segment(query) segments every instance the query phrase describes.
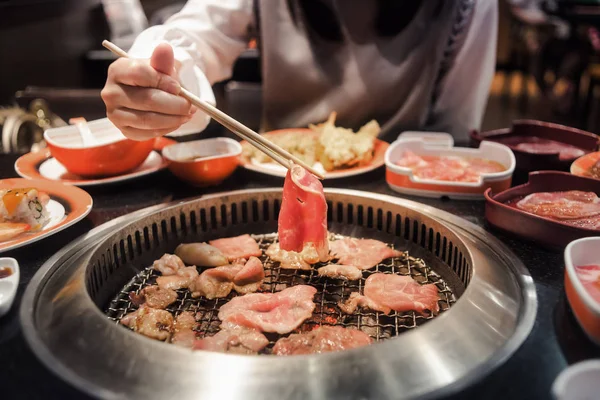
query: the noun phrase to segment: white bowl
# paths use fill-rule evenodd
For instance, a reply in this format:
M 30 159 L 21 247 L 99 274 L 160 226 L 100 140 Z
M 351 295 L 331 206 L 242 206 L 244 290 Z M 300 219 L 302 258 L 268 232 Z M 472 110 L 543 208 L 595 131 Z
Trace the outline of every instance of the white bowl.
M 20 272 L 18 262 L 13 258 L 9 258 L 0 258 L 0 267 L 8 267 L 12 270 L 12 274 L 4 278 L 0 278 L 0 317 L 1 317 L 8 313 L 14 301 L 20 278 Z
M 600 360 L 595 359 L 582 362 L 573 365 L 561 372 L 555 381 L 552 387 L 552 395 L 557 400 L 590 400 L 599 398 L 600 390 Z

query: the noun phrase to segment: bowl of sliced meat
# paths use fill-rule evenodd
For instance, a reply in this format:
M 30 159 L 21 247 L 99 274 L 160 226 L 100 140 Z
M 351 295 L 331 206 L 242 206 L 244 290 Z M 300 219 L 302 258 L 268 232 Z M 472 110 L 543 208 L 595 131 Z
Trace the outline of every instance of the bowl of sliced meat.
M 486 219 L 493 226 L 500 229 L 551 247 L 563 247 L 572 241 L 584 237 L 600 235 L 600 182 L 594 179 L 576 176 L 565 172 L 553 171 L 530 172 L 528 182 L 524 184 L 499 193 L 493 193 L 491 189 L 485 192 L 486 204 Z
M 386 153 L 386 180 L 391 189 L 400 193 L 430 197 L 447 197 L 455 199 L 482 199 L 486 189 L 491 188 L 495 191 L 505 190 L 510 187 L 515 166 L 515 157 L 508 147 L 499 143 L 483 142 L 478 149 L 454 147 L 453 137 L 446 133 L 418 132 L 405 132 L 399 136 L 398 140 L 391 144 Z
M 515 155 L 517 169 L 527 172 L 531 171 L 548 170 L 568 171 L 574 160 L 588 153 L 597 151 L 599 147 L 599 137 L 593 133 L 562 125 L 534 120 L 518 120 L 513 123 L 512 127 L 508 128 L 484 132 L 472 131 L 470 136 L 472 141 L 477 144 L 486 141 L 490 141 L 503 144 L 511 148 Z

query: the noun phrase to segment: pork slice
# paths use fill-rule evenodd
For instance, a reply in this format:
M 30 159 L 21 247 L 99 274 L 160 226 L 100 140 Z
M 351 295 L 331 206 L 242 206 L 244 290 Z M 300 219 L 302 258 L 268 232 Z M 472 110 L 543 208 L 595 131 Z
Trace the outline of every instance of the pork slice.
M 303 285 L 297 285 L 276 293 L 254 293 L 236 297 L 221 307 L 218 316 L 221 321 L 231 323 L 256 329 L 265 332 L 276 332 L 280 334 L 288 333 L 297 328 L 307 319 L 311 317 L 315 307 L 313 298 L 317 291 L 314 287 Z
M 311 331 L 297 334 L 292 334 L 288 337 L 279 339 L 276 343 L 273 349 L 273 354 L 280 355 L 290 355 L 313 354 L 346 350 L 368 345 L 372 343 L 371 337 L 359 330 L 346 328 L 335 326 L 321 326 Z
M 192 293 L 192 297 L 195 298 L 203 296 L 209 299 L 211 299 L 227 297 L 233 288 L 233 279 L 240 269 L 238 265 L 233 266 L 229 265 L 212 268 L 204 271 L 190 284 L 189 289 Z
M 133 304 L 139 306 L 143 304 L 144 305 L 151 308 L 164 309 L 177 300 L 178 295 L 175 291 L 155 285 L 144 287 L 137 295 L 135 292 L 130 292 L 129 297 Z
M 383 242 L 371 239 L 344 238 L 330 242 L 330 247 L 333 257 L 338 259 L 338 264 L 351 265 L 357 267 L 358 269 L 365 270 L 372 268 L 384 260 L 389 258 L 402 256 L 402 252 L 390 248 Z
M 251 257 L 236 274 L 233 279 L 234 288 L 238 293 L 243 294 L 255 292 L 260 288 L 265 277 L 265 274 L 262 262 L 257 257 Z
M 209 244 L 220 250 L 222 254 L 226 256 L 229 261 L 234 261 L 242 258 L 247 259 L 252 256 L 259 257 L 263 254 L 257 243 L 250 235 L 246 234 L 236 237 L 226 238 L 209 241 Z
M 327 204 L 321 182 L 313 175 L 300 166 L 294 165 L 288 172 L 284 182 L 282 203 L 278 219 L 278 231 L 280 246 L 283 251 L 302 253 L 306 247 L 312 247 L 316 253 L 319 261 L 327 261 L 329 257 L 329 248 L 327 226 Z
M 589 218 L 600 214 L 600 200 L 596 194 L 592 192 L 574 191 L 566 191 L 562 192 L 539 192 L 528 195 L 517 203 L 517 208 L 542 216 L 568 220 L 573 219 Z
M 182 347 L 193 348 L 197 339 L 196 338 L 196 334 L 193 329 L 194 329 L 197 323 L 194 314 L 188 311 L 185 311 L 178 315 L 175 319 L 173 327 L 173 334 L 171 338 L 171 343 Z
M 169 312 L 144 306 L 142 306 L 135 311 L 124 316 L 120 321 L 120 323 L 130 328 L 134 331 L 150 338 L 163 341 L 164 341 L 170 338 L 173 327 L 173 317 Z
M 178 270 L 184 268 L 185 266 L 182 260 L 178 256 L 169 254 L 165 254 L 158 260 L 154 261 L 153 266 L 154 269 L 159 271 L 163 276 L 174 275 L 176 274 Z
M 219 249 L 206 243 L 188 243 L 184 244 L 180 244 L 175 250 L 175 254 L 180 257 L 182 261 L 189 265 L 194 265 L 200 267 L 214 267 L 228 264 L 228 259 Z
M 156 279 L 156 281 L 159 287 L 164 289 L 179 290 L 177 289 L 187 288 L 199 275 L 196 267 L 192 266 L 193 267 L 186 267 L 178 270 L 176 274 L 167 276 L 161 276 Z
M 201 339 L 195 342 L 194 349 L 199 350 L 236 353 L 237 354 L 256 354 L 269 344 L 269 340 L 261 333 L 254 329 L 229 323 L 223 323 L 219 332 L 213 336 Z
M 351 281 L 358 280 L 362 277 L 362 271 L 358 268 L 352 265 L 332 264 L 325 266 L 318 269 L 318 275 L 320 276 L 333 278 L 338 279 L 346 279 Z
M 311 247 L 307 247 L 302 253 L 282 250 L 279 243 L 273 243 L 265 252 L 271 259 L 272 261 L 279 262 L 282 269 L 288 269 L 309 270 L 313 268 L 309 264 L 319 262 L 319 257 L 313 257 L 317 253 L 310 251 Z
M 438 290 L 435 284 L 428 284 L 422 285 L 418 283 L 410 277 L 392 274 L 374 273 L 366 280 L 364 290 L 364 297 L 357 293 L 353 293 L 347 301 L 339 306 L 343 311 L 349 313 L 353 313 L 356 308 L 360 306 L 369 308 L 387 314 L 391 309 L 400 312 L 413 310 L 422 314 L 426 309 L 434 313 L 439 312 L 439 299 Z

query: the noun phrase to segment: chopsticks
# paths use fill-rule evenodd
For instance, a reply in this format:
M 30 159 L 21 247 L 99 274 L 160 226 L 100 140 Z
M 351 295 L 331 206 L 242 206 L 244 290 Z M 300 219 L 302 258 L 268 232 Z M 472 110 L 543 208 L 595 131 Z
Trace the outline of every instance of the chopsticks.
M 300 165 L 320 179 L 324 179 L 323 175 L 300 159 L 252 130 L 220 110 L 196 96 L 181 86 L 180 96 L 184 98 L 210 116 L 219 123 L 286 168 L 291 169 L 293 163 Z M 120 57 L 129 58 L 128 54 L 110 41 L 104 40 L 101 45 Z

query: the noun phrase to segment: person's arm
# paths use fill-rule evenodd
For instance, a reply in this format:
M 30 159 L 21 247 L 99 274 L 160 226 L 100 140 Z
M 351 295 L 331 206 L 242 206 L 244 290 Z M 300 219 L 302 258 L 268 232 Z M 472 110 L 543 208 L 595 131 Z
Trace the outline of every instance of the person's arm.
M 425 128 L 429 130 L 448 132 L 454 136 L 456 140 L 463 141 L 468 139 L 469 131 L 480 128 L 486 106 L 491 83 L 495 72 L 498 22 L 498 5 L 496 0 L 476 0 L 470 25 L 461 46 L 458 50 L 449 70 L 445 74 L 440 83 L 439 91 L 431 107 L 430 117 Z
M 149 59 L 158 43 L 167 42 L 173 47 L 178 77 L 183 87 L 215 106 L 215 99 L 211 85 L 231 76 L 233 63 L 246 47 L 248 29 L 253 20 L 252 0 L 189 0 L 181 11 L 170 18 L 162 25 L 151 27 L 145 31 L 138 37 L 129 51 L 130 56 L 136 58 Z M 186 124 L 185 128 L 192 128 L 197 131 L 202 130 L 208 125 L 210 118 L 200 111 L 195 113 L 192 119 Z

